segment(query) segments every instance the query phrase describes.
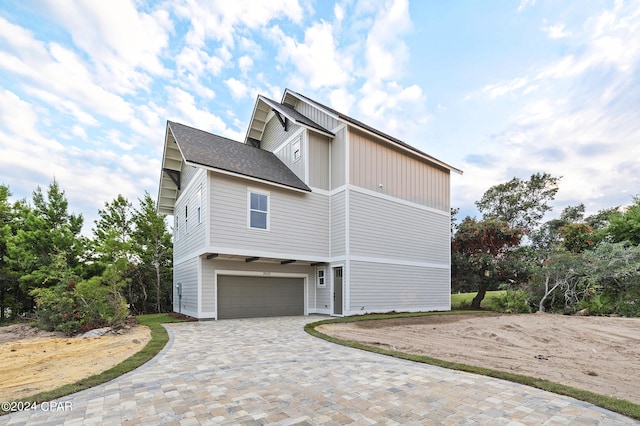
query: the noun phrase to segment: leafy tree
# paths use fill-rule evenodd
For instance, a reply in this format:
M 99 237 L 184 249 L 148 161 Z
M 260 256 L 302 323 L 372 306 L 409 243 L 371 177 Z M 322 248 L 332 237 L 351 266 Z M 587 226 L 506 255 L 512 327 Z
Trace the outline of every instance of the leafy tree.
M 99 218 L 95 222 L 95 228 L 93 229 L 94 239 L 94 247 L 95 253 L 99 261 L 105 264 L 110 264 L 121 258 L 131 260 L 132 234 L 132 204 L 123 196 L 120 193 L 111 203 L 105 203 L 105 208 L 98 211 Z
M 627 208 L 623 213 L 617 212 L 609 216 L 609 225 L 605 232 L 610 236 L 612 242 L 618 242 L 627 241 L 634 245 L 640 245 L 640 197 L 634 197 L 634 204 Z
M 559 231 L 562 238 L 562 244 L 565 249 L 575 253 L 579 253 L 591 248 L 595 245 L 593 230 L 587 223 L 570 223 L 560 228 Z
M 536 230 L 529 235 L 532 247 L 534 250 L 536 259 L 542 261 L 548 258 L 552 252 L 562 245 L 563 237 L 561 229 L 565 226 L 583 222 L 585 207 L 582 203 L 576 206 L 566 206 L 561 213 L 559 218 L 552 219 L 544 223 Z
M 8 186 L 4 185 L 0 185 L 0 322 L 4 321 L 6 314 L 10 313 L 15 316 L 16 310 L 15 298 L 17 289 L 17 274 L 12 270 L 7 262 L 8 251 L 7 244 L 9 240 L 15 233 L 15 211 L 9 200 L 11 193 Z
M 478 309 L 488 289 L 503 280 L 511 278 L 509 263 L 509 255 L 513 248 L 519 245 L 522 235 L 520 230 L 511 228 L 506 222 L 493 219 L 478 221 L 474 218 L 466 217 L 461 223 L 452 242 L 452 251 L 457 258 L 466 260 L 458 265 L 451 274 L 459 279 L 466 279 L 477 285 L 478 293 L 472 301 L 472 307 Z M 465 270 L 457 269 L 461 265 Z
M 586 295 L 587 285 L 585 279 L 591 271 L 591 266 L 584 261 L 584 256 L 578 253 L 573 253 L 565 251 L 557 251 L 548 259 L 544 263 L 534 276 L 529 286 L 530 293 L 534 301 L 538 306 L 539 311 L 543 312 L 551 310 L 565 310 L 574 308 Z
M 537 227 L 544 216 L 544 214 L 552 209 L 547 203 L 554 199 L 558 189 L 558 183 L 561 177 L 554 177 L 546 173 L 536 173 L 528 180 L 523 180 L 515 177 L 508 182 L 496 185 L 487 190 L 482 197 L 476 204 L 485 219 L 499 220 L 507 223 L 510 228 L 518 229 L 527 234 Z
M 153 310 L 159 313 L 167 309 L 171 305 L 172 283 L 172 240 L 171 235 L 168 231 L 165 217 L 158 214 L 155 202 L 147 192 L 140 201 L 140 207 L 134 211 L 132 220 L 135 225 L 135 230 L 133 234 L 133 249 L 139 261 L 138 266 L 138 276 L 140 280 L 140 289 L 143 295 L 142 306 L 144 308 L 148 294 L 153 294 Z
M 49 186 L 45 196 L 39 186 L 32 194 L 33 207 L 20 206 L 17 212 L 19 225 L 16 233 L 7 241 L 8 263 L 13 270 L 20 273 L 20 282 L 21 290 L 25 293 L 34 288 L 56 286 L 60 281 L 54 270 L 60 266 L 53 259 L 64 259 L 66 267 L 72 269 L 77 275 L 81 275 L 82 269 L 81 258 L 84 251 L 86 242 L 80 235 L 83 222 L 82 215 L 76 215 L 68 213 L 68 201 L 55 179 Z M 30 309 L 31 306 L 26 306 L 22 309 Z

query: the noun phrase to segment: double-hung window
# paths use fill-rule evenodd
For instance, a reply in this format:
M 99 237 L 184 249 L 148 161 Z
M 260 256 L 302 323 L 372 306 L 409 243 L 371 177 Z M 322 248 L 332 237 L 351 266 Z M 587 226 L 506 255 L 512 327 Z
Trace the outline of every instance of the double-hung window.
M 269 194 L 249 190 L 248 194 L 249 200 L 248 199 L 249 204 L 248 221 L 249 228 L 267 230 L 269 229 Z
M 317 286 L 320 287 L 326 287 L 326 269 L 324 268 L 318 268 L 317 271 Z

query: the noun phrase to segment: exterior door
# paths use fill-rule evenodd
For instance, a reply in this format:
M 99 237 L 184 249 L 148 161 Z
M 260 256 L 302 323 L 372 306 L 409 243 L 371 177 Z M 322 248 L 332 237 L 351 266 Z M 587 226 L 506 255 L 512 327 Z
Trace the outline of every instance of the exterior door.
M 343 315 L 343 267 L 338 267 L 334 269 L 334 278 L 333 280 L 334 292 L 333 296 L 334 300 L 334 315 Z

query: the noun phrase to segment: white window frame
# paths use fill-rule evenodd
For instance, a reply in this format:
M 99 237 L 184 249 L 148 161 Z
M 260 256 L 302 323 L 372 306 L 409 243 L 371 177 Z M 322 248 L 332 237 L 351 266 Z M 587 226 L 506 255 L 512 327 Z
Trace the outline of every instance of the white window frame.
M 270 194 L 268 191 L 260 190 L 252 188 L 247 188 L 247 228 L 252 230 L 261 231 L 270 231 L 270 207 L 271 202 L 270 198 Z M 267 201 L 266 211 L 258 210 L 254 210 L 257 212 L 262 212 L 266 214 L 266 228 L 260 228 L 251 226 L 251 211 L 252 213 L 251 204 L 251 195 L 254 194 L 265 196 Z
M 319 267 L 316 269 L 316 273 L 317 287 L 322 288 L 326 288 L 327 280 L 327 278 L 326 267 Z
M 302 144 L 301 137 L 299 137 L 291 142 L 291 154 L 292 162 L 296 162 L 300 160 L 302 157 Z
M 201 224 L 202 222 L 202 186 L 200 186 L 197 193 L 197 205 L 196 209 L 197 213 L 197 224 Z

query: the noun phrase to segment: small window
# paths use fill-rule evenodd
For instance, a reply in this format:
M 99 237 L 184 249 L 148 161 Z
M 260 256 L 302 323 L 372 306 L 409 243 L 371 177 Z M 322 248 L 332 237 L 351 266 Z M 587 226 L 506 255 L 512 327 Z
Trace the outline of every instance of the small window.
M 202 223 L 202 186 L 200 186 L 197 195 L 197 223 L 200 224 Z
M 268 230 L 269 226 L 268 207 L 269 209 L 269 195 L 255 192 L 249 192 L 249 228 Z
M 179 237 L 179 219 L 178 215 L 175 215 L 174 218 L 174 241 L 178 241 Z
M 297 140 L 293 142 L 291 146 L 292 152 L 292 159 L 294 162 L 300 159 L 301 157 L 301 145 L 299 137 Z
M 325 287 L 326 285 L 326 270 L 323 268 L 317 270 L 317 286 L 320 287 Z
M 185 205 L 185 221 L 184 232 L 187 233 L 188 233 L 188 206 Z

